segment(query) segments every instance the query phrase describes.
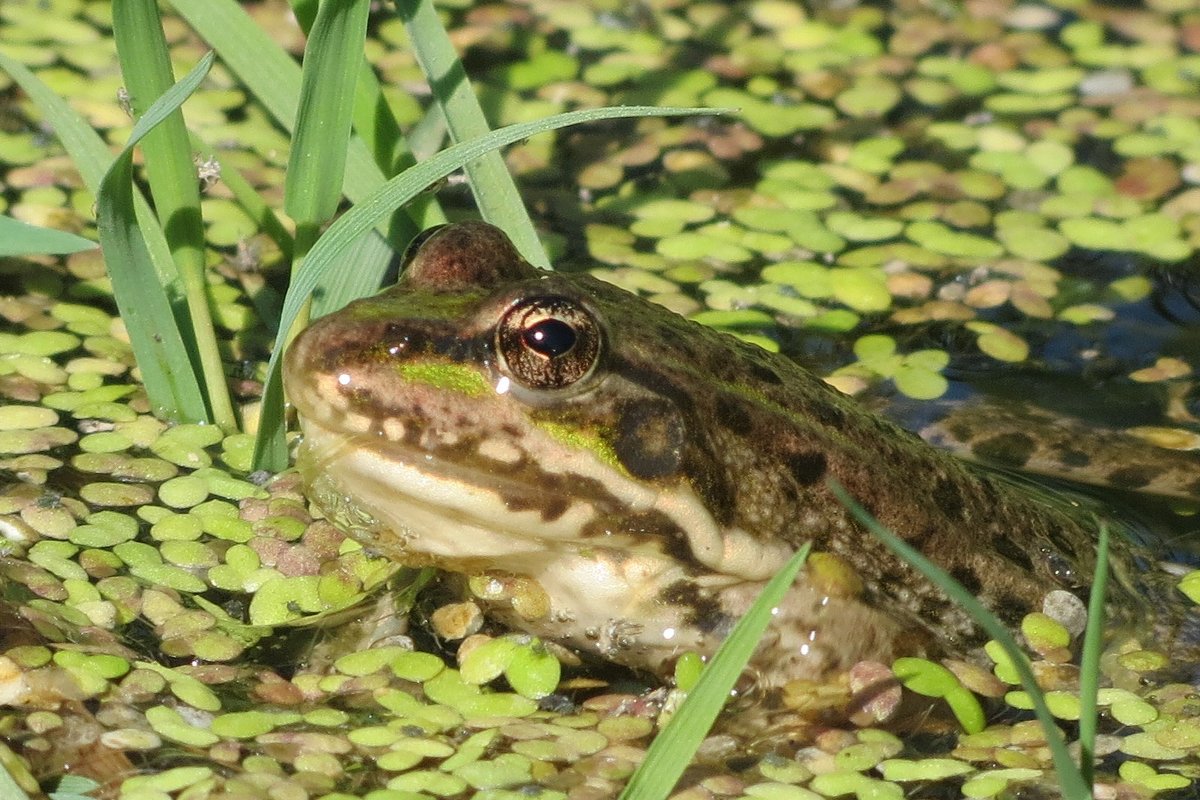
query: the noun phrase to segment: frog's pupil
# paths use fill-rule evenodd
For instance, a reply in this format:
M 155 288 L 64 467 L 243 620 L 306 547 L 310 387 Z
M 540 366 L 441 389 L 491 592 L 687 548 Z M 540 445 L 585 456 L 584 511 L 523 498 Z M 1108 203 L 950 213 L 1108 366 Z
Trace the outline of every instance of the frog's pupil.
M 577 339 L 576 333 L 572 326 L 567 323 L 557 319 L 544 319 L 526 329 L 523 333 L 523 341 L 531 349 L 545 356 L 552 358 L 562 356 L 568 352 L 575 346 Z

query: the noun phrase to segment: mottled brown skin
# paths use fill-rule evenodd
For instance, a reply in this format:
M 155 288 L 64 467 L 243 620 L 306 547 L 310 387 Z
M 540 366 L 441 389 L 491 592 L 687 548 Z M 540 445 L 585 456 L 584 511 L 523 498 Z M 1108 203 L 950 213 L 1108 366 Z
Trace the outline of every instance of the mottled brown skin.
M 983 400 L 953 409 L 935 424 L 922 431 L 922 437 L 939 447 L 992 466 L 1046 475 L 1104 487 L 1195 502 L 1200 501 L 1200 452 L 1156 447 L 1123 431 L 1106 429 L 1075 420 L 1062 418 L 1032 407 L 1015 408 Z
M 939 649 L 961 650 L 980 642 L 979 631 L 954 605 L 852 519 L 831 493 L 827 481 L 836 479 L 878 519 L 950 573 L 1010 625 L 1041 605 L 1046 592 L 1061 587 L 1085 595 L 1094 563 L 1094 529 L 1052 504 L 966 465 L 859 406 L 792 361 L 690 321 L 589 276 L 543 274 L 521 261 L 501 231 L 481 223 L 462 223 L 433 238 L 398 286 L 314 324 L 293 348 L 288 360 L 318 373 L 350 368 L 370 372 L 371 381 L 359 381 L 352 407 L 374 418 L 403 412 L 392 400 L 411 390 L 393 366 L 400 359 L 491 365 L 496 359 L 494 325 L 500 310 L 531 295 L 566 297 L 590 309 L 602 325 L 603 348 L 594 373 L 576 386 L 543 394 L 514 392 L 513 402 L 529 402 L 528 414 L 607 439 L 625 471 L 649 483 L 689 482 L 722 527 L 741 527 L 768 543 L 804 544 L 835 553 L 855 568 L 866 585 L 866 602 L 936 633 Z M 693 562 L 684 538 L 670 521 L 633 514 L 626 522 L 632 536 L 662 536 L 663 548 L 682 562 Z M 1119 542 L 1113 550 L 1118 578 L 1109 595 L 1127 612 L 1135 603 L 1119 579 L 1142 568 L 1141 557 Z M 690 605 L 697 625 L 715 603 L 684 582 L 662 601 Z M 474 452 L 473 421 L 462 418 L 441 421 L 461 434 L 462 453 Z M 554 487 L 515 489 L 510 503 L 536 506 Z M 569 489 L 605 501 L 601 487 L 580 485 Z M 717 628 L 728 623 L 715 612 L 707 624 Z M 536 465 L 519 466 L 538 479 Z

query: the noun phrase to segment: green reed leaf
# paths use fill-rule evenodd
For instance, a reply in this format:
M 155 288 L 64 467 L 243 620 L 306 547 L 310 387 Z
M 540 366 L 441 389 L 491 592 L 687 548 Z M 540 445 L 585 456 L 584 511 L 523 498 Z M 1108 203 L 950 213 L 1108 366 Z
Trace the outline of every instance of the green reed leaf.
M 1085 783 L 1090 786 L 1093 781 L 1093 760 L 1098 722 L 1097 704 L 1100 676 L 1100 660 L 1104 645 L 1104 630 L 1106 589 L 1108 580 L 1109 538 L 1108 525 L 1100 520 L 1096 560 L 1089 600 L 1087 621 L 1080 660 L 1080 678 L 1079 683 L 1080 703 L 1079 737 L 1081 753 L 1080 762 Z
M 430 86 L 435 101 L 442 112 L 453 140 L 457 142 L 469 141 L 487 134 L 491 129 L 432 0 L 397 0 L 397 10 L 407 29 L 414 54 Z M 499 151 L 492 151 L 464 166 L 476 202 L 483 219 L 505 230 L 523 256 L 535 266 L 548 268 L 549 259 L 540 241 L 517 188 Z
M 212 420 L 227 430 L 236 430 L 237 420 L 228 389 L 209 306 L 204 230 L 200 202 L 199 181 L 188 134 L 181 111 L 177 109 L 164 118 L 141 142 L 146 176 L 154 202 L 155 211 L 164 232 L 184 290 L 194 347 Z M 113 5 L 113 31 L 123 76 L 135 116 L 143 114 L 148 106 L 172 86 L 175 78 L 156 0 L 116 0 Z
M 68 254 L 95 248 L 97 243 L 69 232 L 30 225 L 5 215 L 0 215 L 0 257 L 34 254 Z
M 836 480 L 828 479 L 829 489 L 858 521 L 909 564 L 965 609 L 975 622 L 981 626 L 1003 649 L 1017 671 L 1021 684 L 1033 703 L 1035 714 L 1045 734 L 1056 773 L 1065 796 L 1079 800 L 1092 797 L 1090 787 L 1068 751 L 1061 731 L 1057 726 L 1034 675 L 1028 659 L 1018 646 L 1008 629 L 973 595 L 947 573 L 877 521 Z
M 621 800 L 657 800 L 668 797 L 704 739 L 773 618 L 773 612 L 791 588 L 811 549 L 811 543 L 805 543 L 778 573 L 770 580 L 747 612 L 736 624 L 703 671 L 695 686 L 647 750 L 645 758 L 620 795 Z
M 341 198 L 354 101 L 355 84 L 362 65 L 369 0 L 345 0 L 321 3 L 307 41 L 304 54 L 298 111 L 286 176 L 285 211 L 296 221 L 298 228 L 319 226 L 333 215 Z
M 128 331 L 146 389 L 156 413 L 176 420 L 206 420 L 208 416 L 204 395 L 179 323 L 173 311 L 167 289 L 154 263 L 135 210 L 132 160 L 134 147 L 152 130 L 178 108 L 199 85 L 210 68 L 213 58 L 210 52 L 180 81 L 158 99 L 135 126 L 129 141 L 119 154 L 101 182 L 97 198 L 98 230 L 119 310 Z

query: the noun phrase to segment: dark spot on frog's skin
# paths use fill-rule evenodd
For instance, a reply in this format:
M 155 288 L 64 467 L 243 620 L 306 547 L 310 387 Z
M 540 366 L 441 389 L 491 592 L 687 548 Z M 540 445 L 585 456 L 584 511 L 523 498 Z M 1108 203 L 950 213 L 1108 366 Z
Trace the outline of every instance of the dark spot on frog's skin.
M 806 410 L 807 414 L 815 419 L 824 426 L 838 430 L 845 428 L 845 415 L 842 410 L 833 405 L 823 404 L 815 404 L 807 407 Z
M 973 454 L 984 460 L 1012 467 L 1020 467 L 1027 463 L 1031 455 L 1035 452 L 1037 445 L 1032 437 L 1023 433 L 1004 433 L 983 440 L 973 445 L 972 450 Z
M 961 490 L 956 482 L 943 475 L 937 479 L 932 495 L 935 505 L 949 518 L 954 519 L 961 517 L 964 505 L 964 501 Z
M 1030 610 L 1027 604 L 1018 596 L 1002 593 L 996 597 L 991 609 L 1001 621 L 1011 628 L 1016 628 L 1024 617 Z
M 819 451 L 809 451 L 790 454 L 787 458 L 787 465 L 793 477 L 800 486 L 809 486 L 815 484 L 823 478 L 827 469 L 827 457 Z
M 943 616 L 947 608 L 948 604 L 943 598 L 932 596 L 926 596 L 921 598 L 920 603 L 920 616 L 925 619 L 937 619 Z
M 1154 467 L 1146 465 L 1131 465 L 1114 470 L 1108 474 L 1108 480 L 1115 486 L 1126 489 L 1137 489 L 1149 484 L 1156 476 L 1158 472 Z
M 1188 484 L 1187 493 L 1193 496 L 1200 496 L 1200 477 Z
M 958 422 L 945 422 L 946 431 L 952 439 L 962 442 L 969 441 L 972 436 L 972 428 L 964 423 Z
M 732 432 L 740 436 L 744 436 L 750 433 L 753 428 L 753 423 L 746 411 L 745 407 L 729 396 L 723 394 L 718 397 L 715 410 L 716 418 L 715 422 L 723 426 Z
M 981 588 L 982 584 L 976 572 L 966 567 L 959 566 L 950 570 L 950 575 L 970 593 L 977 596 Z
M 1003 536 L 998 536 L 992 540 L 993 549 L 1001 556 L 1026 572 L 1031 572 L 1034 567 L 1031 556 L 1011 540 Z
M 1057 458 L 1059 462 L 1065 466 L 1072 467 L 1086 467 L 1091 461 L 1091 457 L 1085 452 L 1077 450 L 1068 449 L 1058 453 Z
M 541 518 L 543 522 L 552 522 L 558 519 L 567 511 L 570 506 L 568 499 L 562 496 L 548 497 L 547 500 L 541 507 Z
M 659 400 L 636 400 L 622 406 L 614 448 L 623 466 L 634 476 L 643 479 L 661 478 L 675 474 L 680 468 L 687 433 L 682 420 L 671 403 Z
M 780 376 L 773 369 L 766 365 L 754 362 L 751 366 L 751 372 L 756 379 L 764 383 L 775 385 L 779 385 L 783 382 Z
M 701 591 L 693 581 L 679 580 L 667 587 L 660 592 L 659 599 L 664 605 L 686 609 L 683 622 L 709 634 L 728 628 L 731 619 L 721 611 L 719 603 L 711 596 Z

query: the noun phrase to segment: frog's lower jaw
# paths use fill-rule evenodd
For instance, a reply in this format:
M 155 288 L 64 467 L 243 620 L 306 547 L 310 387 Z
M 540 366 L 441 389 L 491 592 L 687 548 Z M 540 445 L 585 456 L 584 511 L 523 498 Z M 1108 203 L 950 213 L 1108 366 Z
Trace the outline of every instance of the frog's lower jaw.
M 738 619 L 749 609 L 766 580 L 718 573 L 667 552 L 660 537 L 627 533 L 581 536 L 599 512 L 587 499 L 575 500 L 549 520 L 538 508 L 504 502 L 502 493 L 426 463 L 414 464 L 391 450 L 386 457 L 364 443 L 312 423 L 305 421 L 305 441 L 299 463 L 309 482 L 309 493 L 331 520 L 366 546 L 410 566 L 431 565 L 465 575 L 509 575 L 528 579 L 547 601 L 535 615 L 507 595 L 496 600 L 480 597 L 489 616 L 508 626 L 614 662 L 666 677 L 680 653 L 691 651 L 710 657 Z M 920 651 L 911 642 L 923 640 L 919 623 L 908 624 L 854 597 L 832 596 L 801 577 L 778 608 L 752 663 L 760 674 L 761 686 L 778 685 L 792 679 L 821 680 L 864 659 L 888 661 L 895 656 Z

